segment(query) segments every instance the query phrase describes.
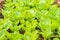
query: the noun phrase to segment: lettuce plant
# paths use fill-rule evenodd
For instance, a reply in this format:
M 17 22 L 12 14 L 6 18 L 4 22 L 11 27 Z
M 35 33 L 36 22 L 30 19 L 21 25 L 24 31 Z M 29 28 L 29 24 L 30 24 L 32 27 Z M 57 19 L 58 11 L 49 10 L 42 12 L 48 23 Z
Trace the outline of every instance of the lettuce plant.
M 0 40 L 43 40 L 41 39 L 46 40 L 53 40 L 51 39 L 55 40 L 59 40 L 60 36 L 60 12 L 59 14 L 60 10 L 60 7 L 59 9 L 57 4 L 53 4 L 54 2 L 54 0 L 6 0 L 4 5 L 4 9 L 2 9 L 2 13 L 4 17 L 4 19 L 0 19 Z M 59 37 L 54 37 L 57 35 Z

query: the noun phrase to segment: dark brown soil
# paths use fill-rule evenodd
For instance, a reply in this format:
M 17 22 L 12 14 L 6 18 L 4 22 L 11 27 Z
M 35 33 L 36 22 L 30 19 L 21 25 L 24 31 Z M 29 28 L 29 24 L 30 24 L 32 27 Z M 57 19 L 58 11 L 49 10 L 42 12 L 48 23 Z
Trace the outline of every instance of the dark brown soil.
M 1 9 L 3 9 L 5 1 L 4 0 L 0 0 L 0 14 L 0 18 L 4 18 L 1 12 L 2 10 Z
M 1 12 L 0 14 L 0 18 L 4 18 Z
M 44 40 L 44 38 L 41 33 L 39 36 L 40 37 L 39 40 Z

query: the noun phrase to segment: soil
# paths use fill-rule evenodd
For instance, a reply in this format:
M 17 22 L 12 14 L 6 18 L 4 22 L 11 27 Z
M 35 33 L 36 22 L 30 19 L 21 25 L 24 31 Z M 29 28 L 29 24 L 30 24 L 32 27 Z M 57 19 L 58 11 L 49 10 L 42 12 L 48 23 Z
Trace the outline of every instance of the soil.
M 3 4 L 6 2 L 4 0 L 0 0 L 0 8 L 3 8 Z
M 43 38 L 42 34 L 39 35 L 39 40 L 44 40 L 44 36 Z
M 4 5 L 3 5 L 5 2 L 5 0 L 0 0 L 0 14 L 0 18 L 4 18 L 1 12 L 2 10 L 1 9 L 3 9 Z
M 54 4 L 58 4 L 58 7 L 60 7 L 60 0 L 55 0 Z
M 0 14 L 0 18 L 4 18 L 1 12 L 2 10 L 1 9 L 3 9 L 4 5 L 3 5 L 5 2 L 5 0 L 0 0 Z M 58 7 L 60 7 L 60 0 L 55 0 L 54 4 L 58 4 Z M 39 35 L 40 40 L 44 40 L 44 39 L 42 35 Z M 23 34 L 22 31 L 21 33 Z M 25 32 L 25 31 L 24 30 L 24 32 Z

